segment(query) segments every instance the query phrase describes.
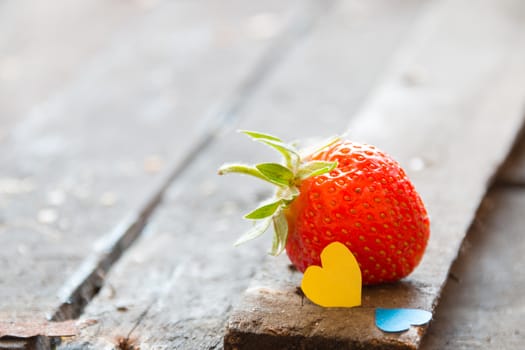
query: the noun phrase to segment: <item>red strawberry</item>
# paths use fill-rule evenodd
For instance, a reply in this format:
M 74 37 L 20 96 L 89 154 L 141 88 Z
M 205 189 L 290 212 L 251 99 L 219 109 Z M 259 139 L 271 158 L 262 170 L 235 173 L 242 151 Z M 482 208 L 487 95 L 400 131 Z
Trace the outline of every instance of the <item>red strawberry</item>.
M 420 263 L 429 237 L 429 220 L 422 201 L 403 170 L 395 160 L 373 146 L 337 139 L 311 154 L 301 157 L 296 149 L 273 136 L 252 132 L 244 132 L 256 140 L 275 148 L 284 156 L 285 164 L 269 163 L 258 164 L 254 167 L 239 164 L 225 165 L 220 169 L 219 174 L 234 172 L 252 175 L 277 185 L 279 189 L 272 201 L 247 214 L 246 218 L 259 222 L 236 243 L 241 243 L 259 236 L 273 223 L 275 233 L 271 253 L 277 255 L 285 248 L 292 263 L 302 272 L 310 265 L 320 265 L 320 253 L 329 243 L 337 241 L 346 245 L 355 256 L 360 266 L 364 285 L 396 281 L 408 275 Z

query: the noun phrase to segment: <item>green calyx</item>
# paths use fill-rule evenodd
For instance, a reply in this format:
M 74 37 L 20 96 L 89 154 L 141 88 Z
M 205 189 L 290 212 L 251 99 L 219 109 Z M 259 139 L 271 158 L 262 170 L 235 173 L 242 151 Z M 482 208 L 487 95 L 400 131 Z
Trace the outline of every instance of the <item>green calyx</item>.
M 242 130 L 240 132 L 249 136 L 254 140 L 262 143 L 279 152 L 283 158 L 283 164 L 277 163 L 262 163 L 254 165 L 255 166 L 235 163 L 222 165 L 218 171 L 219 175 L 235 173 L 253 176 L 277 186 L 275 196 L 244 216 L 247 220 L 254 220 L 254 226 L 244 234 L 236 241 L 235 246 L 261 236 L 273 223 L 274 233 L 270 254 L 275 256 L 280 254 L 285 248 L 288 235 L 288 226 L 284 211 L 300 193 L 299 187 L 302 180 L 329 172 L 337 167 L 337 162 L 313 161 L 303 161 L 299 150 L 292 144 L 286 143 L 274 136 L 262 133 Z M 340 138 L 333 138 L 315 151 L 319 151 L 338 141 Z

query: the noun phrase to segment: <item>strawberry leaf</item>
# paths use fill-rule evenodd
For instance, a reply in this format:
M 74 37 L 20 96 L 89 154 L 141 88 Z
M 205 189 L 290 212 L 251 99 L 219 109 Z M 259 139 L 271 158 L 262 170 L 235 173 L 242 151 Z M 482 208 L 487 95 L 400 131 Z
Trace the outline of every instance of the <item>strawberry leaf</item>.
M 288 186 L 294 177 L 293 172 L 289 169 L 280 164 L 276 163 L 262 163 L 255 166 L 258 171 L 262 174 L 270 181 L 276 184 L 284 186 Z
M 336 162 L 315 161 L 311 161 L 301 166 L 296 176 L 301 180 L 326 173 L 332 170 L 337 167 L 338 163 Z
M 269 218 L 256 222 L 256 224 L 249 230 L 238 239 L 234 244 L 234 246 L 237 246 L 246 242 L 254 239 L 258 237 L 264 233 L 268 228 L 272 222 L 272 218 L 270 216 Z
M 272 247 L 270 255 L 276 256 L 280 254 L 285 249 L 288 233 L 288 225 L 284 214 L 281 210 L 272 217 L 273 224 L 274 230 L 274 235 L 272 243 Z
M 299 151 L 293 146 L 289 144 L 285 143 L 281 141 L 262 139 L 260 141 L 269 146 L 275 149 L 280 152 L 283 156 L 288 156 L 293 155 L 297 157 L 300 157 Z
M 290 168 L 300 161 L 300 157 L 299 152 L 294 145 L 287 144 L 283 142 L 280 138 L 267 134 L 258 132 L 243 130 L 239 131 L 249 136 L 256 141 L 261 142 L 273 148 L 282 154 L 288 167 Z
M 262 219 L 273 215 L 282 204 L 282 200 L 277 200 L 277 201 L 264 205 L 261 206 L 257 208 L 251 212 L 245 215 L 244 218 L 254 220 Z
M 279 138 L 272 135 L 267 134 L 258 132 L 243 130 L 239 130 L 239 132 L 243 133 L 249 136 L 255 140 L 260 140 L 258 141 L 264 140 L 268 140 L 281 142 L 283 141 Z
M 260 141 L 265 144 L 276 150 L 283 155 L 287 166 L 292 167 L 296 163 L 298 163 L 300 159 L 300 155 L 298 150 L 294 146 L 278 141 L 262 139 Z
M 218 175 L 223 175 L 231 173 L 236 173 L 253 176 L 269 182 L 273 184 L 277 184 L 275 182 L 270 180 L 264 175 L 255 167 L 250 166 L 242 164 L 233 163 L 231 164 L 225 164 L 220 167 L 218 171 Z

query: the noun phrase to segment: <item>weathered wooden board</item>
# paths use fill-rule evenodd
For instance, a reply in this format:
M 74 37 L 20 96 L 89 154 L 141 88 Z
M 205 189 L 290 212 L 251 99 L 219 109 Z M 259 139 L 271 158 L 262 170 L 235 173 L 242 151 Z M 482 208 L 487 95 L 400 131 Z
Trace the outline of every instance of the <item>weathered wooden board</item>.
M 221 136 L 173 185 L 160 209 L 151 220 L 146 233 L 109 272 L 106 285 L 86 309 L 81 321 L 92 320 L 96 323 L 84 329 L 80 336 L 61 346 L 66 349 L 115 349 L 118 342 L 146 349 L 221 349 L 225 324 L 232 307 L 264 258 L 270 244 L 268 237 L 235 249 L 232 244 L 240 233 L 250 226 L 239 217 L 263 198 L 270 195 L 269 188 L 246 178 L 218 178 L 216 171 L 221 162 L 231 160 L 278 159 L 276 154 L 229 131 Z M 351 112 L 358 108 L 367 90 L 371 89 L 401 39 L 410 28 L 421 6 L 419 1 L 381 1 L 362 3 L 358 1 L 341 2 L 327 13 L 315 29 L 278 68 L 256 96 L 239 111 L 243 118 L 240 127 L 264 129 L 292 137 L 298 135 L 330 135 L 345 129 Z M 340 111 L 321 121 L 325 112 L 312 106 L 329 105 Z M 360 33 L 373 31 L 375 40 L 362 40 Z M 313 94 L 321 81 L 323 89 L 332 92 Z M 361 65 L 370 55 L 375 57 L 365 66 Z
M 0 245 L 2 252 L 0 259 L 0 319 L 7 321 L 41 321 L 48 317 L 58 320 L 75 316 L 98 288 L 109 266 L 136 237 L 150 212 L 158 202 L 164 185 L 210 137 L 225 118 L 221 113 L 235 108 L 257 85 L 263 77 L 254 74 L 261 65 L 268 71 L 275 63 L 267 59 L 287 48 L 269 46 L 283 32 L 290 17 L 305 6 L 298 2 L 286 3 L 275 1 L 255 4 L 231 0 L 219 4 L 204 2 L 164 2 L 153 8 L 126 30 L 113 38 L 111 45 L 91 60 L 67 87 L 33 109 L 30 116 L 10 133 L 0 149 Z
M 525 46 L 524 3 L 516 0 L 497 1 L 442 1 L 429 8 L 398 55 L 388 75 L 349 129 L 352 138 L 375 144 L 392 154 L 404 164 L 427 205 L 432 220 L 432 234 L 426 255 L 418 269 L 405 280 L 397 284 L 364 289 L 363 307 L 350 309 L 326 309 L 318 307 L 303 299 L 295 292 L 302 276 L 288 269 L 286 259 L 271 260 L 252 285 L 230 319 L 225 344 L 226 349 L 276 349 L 417 348 L 425 329 L 413 328 L 399 335 L 382 333 L 374 324 L 374 308 L 379 307 L 412 307 L 433 311 L 464 236 L 471 224 L 477 208 L 494 174 L 505 158 L 523 121 L 523 104 L 525 93 Z M 418 71 L 417 79 L 406 80 L 406 73 Z
M 139 2 L 130 2 L 99 0 L 85 0 L 72 2 L 67 0 L 58 0 L 50 2 L 42 2 L 31 0 L 9 0 L 0 2 L 0 142 L 6 136 L 10 125 L 19 122 L 29 115 L 32 108 L 63 89 L 82 72 L 92 59 L 112 41 L 115 35 L 129 27 L 135 20 L 144 14 L 147 8 Z
M 451 275 L 443 292 L 443 296 L 436 311 L 436 315 L 421 346 L 422 350 L 455 349 L 522 349 L 525 338 L 521 326 L 525 317 L 525 295 L 523 291 L 525 287 L 525 278 L 523 274 L 525 267 L 523 231 L 525 224 L 523 213 L 525 206 L 525 188 L 506 188 L 496 187 L 485 199 L 477 218 L 464 243 L 460 256 L 451 269 Z

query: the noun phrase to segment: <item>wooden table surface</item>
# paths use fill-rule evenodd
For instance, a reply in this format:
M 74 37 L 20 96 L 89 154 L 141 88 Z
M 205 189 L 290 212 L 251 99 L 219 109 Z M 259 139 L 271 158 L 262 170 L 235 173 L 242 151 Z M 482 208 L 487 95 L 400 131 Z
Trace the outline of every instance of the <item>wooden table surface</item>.
M 245 178 L 218 178 L 216 171 L 223 161 L 272 159 L 273 154 L 239 136 L 234 129 L 253 129 L 274 133 L 288 139 L 325 137 L 345 131 L 388 148 L 422 186 L 432 211 L 458 232 L 439 274 L 443 275 L 430 300 L 436 313 L 425 338 L 406 344 L 424 349 L 521 349 L 525 336 L 519 325 L 525 318 L 523 236 L 525 201 L 525 139 L 522 132 L 525 87 L 525 7 L 520 0 L 489 1 L 401 0 L 344 1 L 326 0 L 256 2 L 239 0 L 184 2 L 161 0 L 58 1 L 4 0 L 0 8 L 0 349 L 86 349 L 221 349 L 229 318 L 242 306 L 244 292 L 267 262 L 268 237 L 234 249 L 232 243 L 246 227 L 240 216 L 270 194 L 270 188 Z M 464 189 L 450 198 L 439 189 L 452 167 L 460 172 L 453 188 Z M 446 214 L 447 206 L 466 209 L 459 219 Z M 426 264 L 412 277 L 426 282 Z M 461 244 L 461 248 L 441 295 L 441 288 Z M 456 162 L 450 160 L 464 151 L 468 160 Z M 514 140 L 520 141 L 507 159 Z M 282 348 L 296 348 L 286 340 Z

